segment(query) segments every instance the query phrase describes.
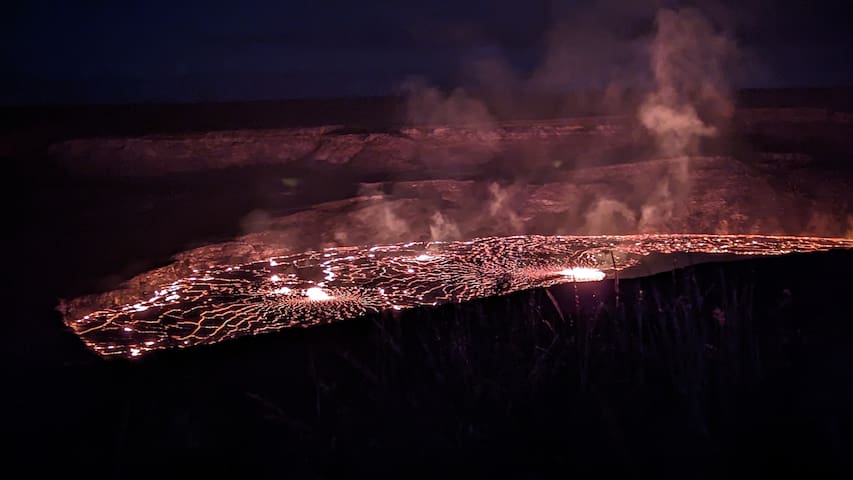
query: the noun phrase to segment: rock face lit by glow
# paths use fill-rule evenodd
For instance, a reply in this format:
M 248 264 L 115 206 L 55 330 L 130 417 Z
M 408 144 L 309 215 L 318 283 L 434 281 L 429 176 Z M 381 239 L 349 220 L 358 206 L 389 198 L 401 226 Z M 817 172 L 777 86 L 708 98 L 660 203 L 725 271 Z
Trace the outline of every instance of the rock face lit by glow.
M 599 269 L 586 267 L 575 267 L 567 269 L 559 271 L 559 274 L 570 278 L 574 281 L 579 282 L 600 281 L 605 278 L 606 274 Z
M 412 242 L 401 244 L 335 248 L 278 256 L 266 256 L 241 264 L 203 264 L 163 285 L 156 271 L 141 275 L 128 284 L 136 287 L 72 300 L 64 306 L 66 324 L 91 348 L 103 356 L 138 357 L 151 350 L 188 347 L 296 327 L 306 327 L 353 318 L 371 313 L 465 301 L 568 282 L 602 281 L 606 274 L 637 265 L 644 256 L 654 253 L 692 252 L 710 254 L 771 255 L 853 247 L 853 240 L 803 237 L 687 235 L 585 236 L 525 236 L 481 238 L 458 242 Z

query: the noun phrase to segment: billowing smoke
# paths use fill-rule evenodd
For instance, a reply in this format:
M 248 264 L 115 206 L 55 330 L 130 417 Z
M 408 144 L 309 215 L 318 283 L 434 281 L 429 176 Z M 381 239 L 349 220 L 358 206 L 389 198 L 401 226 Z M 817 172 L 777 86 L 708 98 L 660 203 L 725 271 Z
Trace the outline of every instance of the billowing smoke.
M 599 198 L 587 212 L 585 216 L 585 227 L 582 229 L 583 233 L 614 234 L 622 233 L 633 230 L 637 224 L 637 216 L 633 209 L 624 203 L 610 198 Z
M 512 234 L 523 233 L 524 223 L 517 212 L 512 203 L 513 192 L 508 188 L 503 188 L 497 183 L 492 182 L 489 186 L 489 192 L 491 197 L 489 205 L 489 214 L 495 222 L 502 226 L 504 231 L 508 234 Z
M 668 231 L 667 224 L 673 216 L 676 211 L 676 202 L 671 187 L 671 178 L 663 178 L 641 208 L 641 213 L 637 229 L 641 233 L 651 233 Z M 683 169 L 676 167 L 679 172 L 675 175 L 683 175 Z
M 272 218 L 270 214 L 263 210 L 257 209 L 251 211 L 245 215 L 241 221 L 241 229 L 244 234 L 261 232 L 269 230 L 272 222 Z
M 734 110 L 726 69 L 735 51 L 734 43 L 728 36 L 714 28 L 712 24 L 695 9 L 678 10 L 661 9 L 657 14 L 655 35 L 650 44 L 650 65 L 654 80 L 654 89 L 647 94 L 637 113 L 640 123 L 654 136 L 659 154 L 668 157 L 680 157 L 674 160 L 667 175 L 660 180 L 655 190 L 642 206 L 638 232 L 666 231 L 667 224 L 674 214 L 686 215 L 685 207 L 691 186 L 689 176 L 689 156 L 698 154 L 701 139 L 718 135 L 732 116 Z
M 398 242 L 407 237 L 411 229 L 409 224 L 398 212 L 395 204 L 385 199 L 381 199 L 375 203 L 370 204 L 359 209 L 351 216 L 352 225 L 350 228 L 358 232 L 360 237 L 373 239 L 377 242 L 386 243 Z M 340 244 L 349 244 L 354 243 L 348 240 L 349 233 L 343 229 L 336 233 L 336 240 Z
M 569 233 L 602 233 L 663 232 L 675 227 L 674 219 L 687 217 L 691 186 L 689 171 L 690 157 L 702 154 L 703 141 L 725 133 L 734 109 L 729 79 L 737 47 L 729 35 L 696 9 L 657 9 L 658 1 L 640 1 L 629 4 L 615 1 L 604 1 L 604 7 L 567 11 L 543 37 L 545 48 L 538 65 L 529 71 L 515 70 L 508 60 L 497 55 L 468 62 L 462 76 L 467 87 L 444 91 L 417 80 L 403 86 L 407 97 L 407 121 L 415 125 L 475 125 L 484 129 L 500 127 L 497 118 L 526 117 L 530 112 L 522 100 L 541 94 L 566 94 L 580 111 L 619 114 L 634 121 L 637 128 L 631 134 L 632 149 L 617 157 L 601 158 L 590 152 L 612 152 L 611 146 L 589 143 L 577 151 L 558 151 L 530 146 L 531 154 L 508 164 L 509 183 L 523 182 L 534 165 L 554 164 L 558 168 L 594 167 L 613 160 L 619 163 L 666 158 L 670 161 L 657 177 L 638 177 L 631 191 L 603 193 L 585 207 L 590 209 L 576 217 Z M 509 233 L 523 233 L 531 228 L 512 206 L 514 193 L 494 182 L 489 188 L 488 216 Z M 440 213 L 430 223 L 433 238 L 447 237 L 444 218 Z M 497 154 L 525 156 L 526 147 Z M 610 142 L 606 136 L 592 137 L 591 142 Z M 595 94 L 577 94 L 593 90 Z
M 853 238 L 853 215 L 849 214 L 845 215 L 838 211 L 828 211 L 824 209 L 816 208 L 810 212 L 806 221 L 803 226 L 802 235 L 818 235 Z
M 436 211 L 430 219 L 429 232 L 430 230 L 430 237 L 432 241 L 446 241 L 457 240 L 461 238 L 461 233 L 458 225 L 440 212 Z
M 691 155 L 697 153 L 700 139 L 717 135 L 725 122 L 732 116 L 733 108 L 725 67 L 734 52 L 734 43 L 729 37 L 716 30 L 711 23 L 695 10 L 687 9 L 678 11 L 663 9 L 658 12 L 656 20 L 656 32 L 650 46 L 650 65 L 653 75 L 655 88 L 646 97 L 639 110 L 639 120 L 655 137 L 661 153 L 667 156 Z
M 406 96 L 406 119 L 408 123 L 415 125 L 459 125 L 487 129 L 493 127 L 494 121 L 488 109 L 483 102 L 472 97 L 462 88 L 457 88 L 448 93 L 444 92 L 420 79 L 411 79 L 403 85 L 403 92 Z

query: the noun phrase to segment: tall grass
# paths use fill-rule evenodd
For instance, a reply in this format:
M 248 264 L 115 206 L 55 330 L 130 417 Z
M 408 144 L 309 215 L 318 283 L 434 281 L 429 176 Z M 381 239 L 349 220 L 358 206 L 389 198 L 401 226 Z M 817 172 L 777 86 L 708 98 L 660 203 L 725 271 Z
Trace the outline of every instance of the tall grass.
M 722 269 L 716 277 L 700 279 L 692 268 L 672 273 L 671 282 L 655 278 L 622 283 L 569 284 L 542 290 L 530 291 L 482 302 L 385 315 L 374 319 L 370 346 L 359 355 L 340 348 L 336 364 L 317 374 L 323 384 L 337 383 L 335 388 L 318 389 L 318 416 L 314 420 L 328 433 L 342 430 L 344 418 L 327 412 L 361 412 L 364 430 L 375 432 L 373 448 L 398 448 L 409 442 L 409 448 L 430 449 L 438 445 L 459 451 L 523 436 L 544 453 L 559 455 L 588 442 L 605 448 L 609 457 L 635 462 L 656 455 L 642 439 L 658 426 L 664 431 L 660 448 L 685 449 L 688 444 L 705 448 L 734 434 L 727 429 L 737 416 L 737 398 L 762 375 L 761 355 L 753 323 L 753 291 L 751 278 L 728 278 Z M 407 432 L 430 432 L 429 438 L 415 438 Z
M 125 365 L 114 363 L 116 378 L 126 385 L 120 394 L 134 409 L 124 430 L 121 462 L 131 461 L 140 450 L 182 458 L 194 452 L 220 452 L 223 445 L 264 465 L 299 465 L 310 477 L 363 468 L 373 472 L 413 463 L 441 474 L 450 465 L 462 464 L 495 475 L 507 474 L 513 465 L 536 477 L 548 471 L 576 472 L 587 467 L 594 475 L 613 467 L 662 469 L 680 476 L 732 474 L 745 458 L 761 472 L 769 465 L 813 459 L 834 467 L 844 460 L 849 440 L 850 357 L 848 316 L 851 306 L 842 281 L 818 283 L 801 275 L 784 276 L 795 268 L 823 272 L 836 267 L 844 273 L 843 255 L 811 256 L 688 267 L 647 278 L 562 285 L 457 305 L 407 311 L 176 352 L 168 352 Z M 106 381 L 99 395 L 90 396 L 83 404 L 111 394 L 113 384 Z M 165 439 L 176 446 L 157 447 Z

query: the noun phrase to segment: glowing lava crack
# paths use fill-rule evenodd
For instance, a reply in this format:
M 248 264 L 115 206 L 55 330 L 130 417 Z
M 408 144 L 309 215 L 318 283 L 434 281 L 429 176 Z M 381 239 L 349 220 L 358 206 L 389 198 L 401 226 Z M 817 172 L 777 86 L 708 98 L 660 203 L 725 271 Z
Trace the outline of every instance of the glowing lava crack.
M 853 247 L 853 240 L 802 237 L 684 235 L 647 235 L 579 237 L 553 236 L 490 237 L 461 242 L 417 242 L 367 247 L 342 247 L 262 259 L 244 264 L 215 266 L 158 287 L 152 294 L 138 293 L 138 301 L 115 307 L 98 295 L 70 302 L 95 306 L 87 315 L 66 317 L 65 321 L 87 345 L 101 355 L 134 357 L 155 349 L 210 344 L 238 337 L 349 319 L 370 313 L 469 300 L 562 283 L 604 280 L 607 272 L 629 268 L 651 253 L 689 252 L 710 254 L 771 255 Z M 144 274 L 136 284 L 146 284 Z

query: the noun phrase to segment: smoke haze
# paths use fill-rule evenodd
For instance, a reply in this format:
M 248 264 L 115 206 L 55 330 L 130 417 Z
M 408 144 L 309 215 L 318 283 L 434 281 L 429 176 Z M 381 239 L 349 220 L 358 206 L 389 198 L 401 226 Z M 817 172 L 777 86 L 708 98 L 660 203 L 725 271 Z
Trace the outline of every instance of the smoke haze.
M 799 213 L 786 217 L 784 210 L 794 203 L 796 195 L 786 197 L 742 162 L 732 140 L 734 107 L 732 79 L 737 77 L 744 57 L 754 61 L 753 52 L 742 52 L 734 38 L 735 27 L 750 20 L 718 3 L 705 3 L 699 8 L 662 8 L 657 1 L 624 2 L 604 1 L 581 11 L 555 8 L 551 27 L 543 31 L 536 61 L 529 69 L 517 68 L 510 49 L 486 48 L 462 64 L 456 85 L 432 83 L 422 76 L 412 77 L 399 87 L 406 101 L 400 127 L 391 139 L 370 135 L 346 141 L 349 134 L 325 138 L 311 155 L 338 166 L 352 160 L 384 174 L 381 181 L 359 195 L 371 199 L 347 212 L 348 227 L 337 228 L 329 243 L 352 244 L 365 241 L 458 240 L 475 236 L 550 233 L 587 235 L 674 232 L 851 234 L 847 212 L 833 213 L 821 205 L 795 205 Z M 552 128 L 542 110 L 558 118 L 574 114 L 576 118 Z M 402 166 L 398 173 L 383 172 L 385 166 Z M 536 120 L 518 124 L 507 119 Z M 396 193 L 393 185 L 409 183 Z M 246 223 L 263 223 L 263 216 Z M 442 195 L 458 188 L 448 199 Z M 455 185 L 438 186 L 444 180 Z
M 524 100 L 534 95 L 568 92 L 577 107 L 596 112 L 618 114 L 635 119 L 637 132 L 645 132 L 638 142 L 634 157 L 620 158 L 621 162 L 660 158 L 674 159 L 665 173 L 652 184 L 635 184 L 635 192 L 646 192 L 641 199 L 631 192 L 612 199 L 602 194 L 583 216 L 584 222 L 569 233 L 616 233 L 664 231 L 674 215 L 683 214 L 690 191 L 689 157 L 701 154 L 701 141 L 724 133 L 734 111 L 728 75 L 737 51 L 734 40 L 697 10 L 657 8 L 658 2 L 605 2 L 569 18 L 559 18 L 544 38 L 544 51 L 537 67 L 526 73 L 513 70 L 511 63 L 497 53 L 479 58 L 464 67 L 461 75 L 467 88 L 458 87 L 445 92 L 421 79 L 405 83 L 403 90 L 407 97 L 407 122 L 416 125 L 474 125 L 485 130 L 498 124 L 497 116 L 520 117 L 528 113 Z M 543 152 L 531 147 L 515 152 L 511 169 L 516 180 L 525 180 L 533 158 L 547 157 L 544 161 L 568 169 L 597 165 L 583 154 L 566 157 L 566 152 Z M 499 184 L 490 185 L 491 199 L 482 209 L 509 234 L 522 232 L 526 227 L 508 202 L 510 196 Z M 606 79 L 605 84 L 591 85 L 590 79 Z M 591 144 L 589 150 L 596 150 L 597 145 Z M 716 15 L 726 18 L 725 11 Z

